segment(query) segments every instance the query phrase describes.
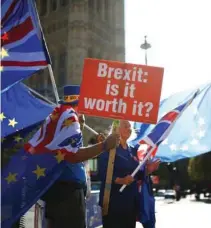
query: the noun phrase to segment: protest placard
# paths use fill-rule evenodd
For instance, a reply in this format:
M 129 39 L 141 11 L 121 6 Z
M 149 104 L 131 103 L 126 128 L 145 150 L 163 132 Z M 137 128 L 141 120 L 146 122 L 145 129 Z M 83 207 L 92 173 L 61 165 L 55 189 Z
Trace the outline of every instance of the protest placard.
M 158 112 L 160 100 L 163 77 L 164 70 L 163 68 L 119 62 L 95 59 L 91 59 L 87 58 L 84 62 L 83 76 L 81 86 L 79 107 L 78 112 L 88 115 L 116 119 L 123 119 L 140 122 L 151 123 L 153 124 L 157 122 Z

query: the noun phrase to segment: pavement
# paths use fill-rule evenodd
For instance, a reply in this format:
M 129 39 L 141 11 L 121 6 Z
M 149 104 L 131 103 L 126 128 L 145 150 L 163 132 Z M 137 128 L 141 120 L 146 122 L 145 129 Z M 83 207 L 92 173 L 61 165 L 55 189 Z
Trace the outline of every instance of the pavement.
M 202 201 L 197 201 L 192 197 L 188 197 L 177 202 L 173 201 L 167 201 L 163 199 L 156 200 L 156 228 L 211 228 L 211 200 L 207 202 L 204 198 Z M 26 215 L 26 228 L 34 228 L 34 208 L 31 208 L 29 212 Z M 138 222 L 136 228 L 142 228 L 142 225 Z M 41 224 L 39 224 L 39 228 L 42 228 Z
M 175 202 L 170 201 L 160 200 L 156 202 L 156 228 L 211 228 L 211 200 L 209 201 L 202 199 L 202 201 L 198 201 L 198 202 L 192 197 L 193 198 L 188 197 L 177 202 L 173 201 Z M 142 225 L 137 223 L 137 224 L 136 228 L 142 228 Z

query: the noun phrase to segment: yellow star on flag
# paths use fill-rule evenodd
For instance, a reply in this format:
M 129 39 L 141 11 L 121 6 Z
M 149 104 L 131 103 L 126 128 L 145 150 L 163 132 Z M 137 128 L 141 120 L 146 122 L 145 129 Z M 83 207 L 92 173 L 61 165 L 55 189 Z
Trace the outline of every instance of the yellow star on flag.
M 51 114 L 51 116 L 50 116 L 52 121 L 56 120 L 58 117 L 58 113 L 53 113 L 55 114 Z
M 1 58 L 2 60 L 4 57 L 8 57 L 9 55 L 7 51 L 7 49 L 6 51 L 3 47 L 0 52 Z
M 8 176 L 4 179 L 8 182 L 6 183 L 9 184 L 12 182 L 16 182 L 18 180 L 16 179 L 17 173 L 13 173 L 9 172 Z
M 6 115 L 5 117 L 3 111 L 0 115 L 0 121 L 4 121 L 2 120 L 6 118 Z
M 14 136 L 14 141 L 19 142 L 24 138 L 20 137 L 20 135 L 16 135 L 18 136 Z
M 16 127 L 14 126 L 17 124 L 19 123 L 15 121 L 15 118 L 11 119 L 13 120 L 9 119 L 9 123 L 8 126 Z
M 6 139 L 3 137 L 1 139 L 1 143 L 3 143 Z
M 68 127 L 71 125 L 72 125 L 73 121 L 68 119 L 66 119 L 63 124 L 63 126 Z
M 3 70 L 3 66 L 0 65 L 0 72 L 4 71 Z
M 36 170 L 33 171 L 34 175 L 35 173 L 37 177 L 37 181 L 41 176 L 45 176 L 45 172 L 46 168 L 41 168 L 38 164 Z
M 55 157 L 58 163 L 59 163 L 64 160 L 65 154 L 64 154 L 60 151 L 59 150 L 56 156 L 55 154 Z

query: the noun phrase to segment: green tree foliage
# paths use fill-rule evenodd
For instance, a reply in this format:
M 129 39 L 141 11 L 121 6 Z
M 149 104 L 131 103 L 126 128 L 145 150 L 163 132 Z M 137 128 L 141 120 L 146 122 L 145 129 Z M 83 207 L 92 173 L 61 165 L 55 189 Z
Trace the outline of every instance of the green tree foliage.
M 191 159 L 190 159 L 188 168 L 188 172 L 191 179 L 192 180 L 197 182 L 200 181 L 211 181 L 211 152 L 204 154 Z

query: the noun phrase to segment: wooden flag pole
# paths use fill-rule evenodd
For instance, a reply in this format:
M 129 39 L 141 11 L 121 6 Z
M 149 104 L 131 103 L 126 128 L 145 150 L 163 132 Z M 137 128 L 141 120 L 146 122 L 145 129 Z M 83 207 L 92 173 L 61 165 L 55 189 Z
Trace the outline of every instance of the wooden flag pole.
M 102 215 L 105 216 L 108 214 L 108 213 L 110 198 L 111 187 L 113 175 L 113 171 L 115 158 L 116 152 L 116 148 L 112 149 L 111 149 L 109 153 L 109 157 L 107 169 L 106 180 L 104 192 L 103 202 Z M 112 126 L 112 133 L 117 133 L 119 125 L 119 121 L 118 120 L 114 120 Z

